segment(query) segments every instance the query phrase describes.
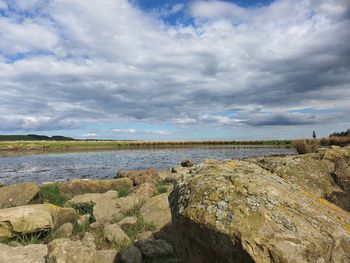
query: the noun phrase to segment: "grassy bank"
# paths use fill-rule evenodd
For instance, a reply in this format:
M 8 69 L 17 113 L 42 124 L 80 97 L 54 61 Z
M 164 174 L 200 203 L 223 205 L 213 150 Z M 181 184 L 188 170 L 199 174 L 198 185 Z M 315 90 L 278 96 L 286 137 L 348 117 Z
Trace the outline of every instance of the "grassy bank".
M 112 149 L 135 148 L 169 147 L 203 146 L 210 145 L 232 145 L 271 146 L 287 146 L 291 144 L 291 141 L 287 140 L 270 140 L 268 141 L 0 141 L 0 150 L 5 151 L 30 151 L 41 150 L 46 151 L 69 150 Z

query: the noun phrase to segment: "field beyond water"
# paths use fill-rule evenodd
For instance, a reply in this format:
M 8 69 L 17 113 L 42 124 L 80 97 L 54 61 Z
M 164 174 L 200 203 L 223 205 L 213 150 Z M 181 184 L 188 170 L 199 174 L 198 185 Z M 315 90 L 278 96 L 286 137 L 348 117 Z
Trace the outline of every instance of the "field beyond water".
M 93 141 L 85 141 L 81 140 L 67 141 L 55 141 L 51 140 L 49 141 L 0 141 L 0 151 L 41 151 L 39 150 L 48 151 L 73 150 L 111 149 L 137 148 L 160 147 L 175 147 L 209 145 L 230 145 L 245 146 L 249 145 L 258 146 L 281 146 L 283 147 L 292 145 L 290 140 L 277 140 L 255 141 L 106 141 L 99 140 Z

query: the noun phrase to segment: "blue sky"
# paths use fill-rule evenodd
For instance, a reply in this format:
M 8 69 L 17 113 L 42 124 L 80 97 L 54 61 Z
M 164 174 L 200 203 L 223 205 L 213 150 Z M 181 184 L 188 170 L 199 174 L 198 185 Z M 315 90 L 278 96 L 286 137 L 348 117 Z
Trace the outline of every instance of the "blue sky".
M 35 133 L 51 135 L 63 135 L 80 138 L 141 139 L 149 140 L 218 139 L 276 139 L 310 137 L 314 129 L 320 137 L 350 127 L 350 5 L 349 0 L 312 0 L 238 1 L 196 0 L 190 1 L 162 0 L 110 0 L 106 1 L 76 0 L 0 0 L 0 134 L 12 134 Z

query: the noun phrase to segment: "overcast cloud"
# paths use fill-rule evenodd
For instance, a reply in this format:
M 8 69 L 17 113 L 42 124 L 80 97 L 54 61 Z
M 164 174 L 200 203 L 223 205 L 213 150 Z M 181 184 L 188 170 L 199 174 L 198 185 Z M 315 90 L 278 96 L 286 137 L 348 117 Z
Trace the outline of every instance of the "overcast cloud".
M 231 2 L 217 1 L 180 1 L 174 6 L 156 11 L 143 10 L 136 1 L 118 0 L 0 0 L 0 133 L 34 132 L 38 131 L 51 133 L 56 130 L 68 134 L 70 130 L 86 137 L 98 137 L 102 126 L 111 127 L 104 131 L 104 137 L 113 136 L 117 133 L 153 136 L 156 140 L 160 136 L 179 138 L 182 131 L 202 128 L 220 130 L 256 130 L 251 137 L 267 137 L 265 133 L 278 127 L 301 127 L 305 129 L 328 126 L 335 129 L 350 126 L 350 4 L 349 0 L 277 0 L 268 5 L 241 7 Z M 169 22 L 167 16 L 182 13 L 176 21 Z M 134 128 L 135 122 L 145 127 Z M 256 127 L 264 127 L 262 132 Z

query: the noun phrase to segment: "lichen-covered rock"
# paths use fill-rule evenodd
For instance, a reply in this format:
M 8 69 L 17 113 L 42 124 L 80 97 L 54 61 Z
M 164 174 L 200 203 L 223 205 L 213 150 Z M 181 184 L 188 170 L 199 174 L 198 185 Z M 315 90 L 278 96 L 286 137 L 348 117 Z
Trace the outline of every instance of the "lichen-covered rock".
M 110 190 L 115 190 L 117 191 L 121 189 L 128 188 L 130 189 L 132 186 L 132 181 L 127 178 L 120 178 L 118 179 L 99 180 L 97 179 L 87 179 L 79 180 L 81 179 L 67 181 L 65 182 L 60 182 L 58 185 L 60 194 L 67 198 L 71 198 L 75 196 L 90 193 L 104 193 Z
M 0 244 L 0 262 L 5 263 L 46 263 L 47 249 L 47 245 L 41 244 L 33 244 L 25 246 L 12 247 L 7 245 L 4 245 Z
M 184 262 L 198 263 L 215 262 L 287 262 L 350 262 L 350 214 L 316 195 L 288 182 L 282 178 L 272 174 L 255 164 L 245 161 L 210 161 L 197 166 L 181 179 L 170 196 L 173 223 L 176 230 L 175 235 L 176 249 Z
M 39 187 L 34 183 L 29 182 L 27 183 L 23 183 L 6 186 L 0 188 L 0 208 L 6 208 L 26 205 L 30 203 L 38 193 L 39 191 Z
M 149 169 L 139 170 L 122 170 L 118 171 L 116 178 L 128 178 L 132 180 L 134 186 L 140 185 L 140 184 L 148 182 L 151 183 L 156 183 L 159 178 L 160 178 L 158 173 L 156 169 L 154 168 L 147 168 Z
M 57 239 L 49 243 L 48 248 L 48 253 L 47 262 L 50 263 L 94 263 L 94 259 L 96 254 L 96 248 L 94 244 L 90 242 L 86 241 L 72 241 L 66 238 L 60 238 L 62 239 Z
M 333 149 L 327 149 L 323 150 L 319 153 L 314 153 L 294 156 L 276 157 L 268 157 L 256 158 L 255 162 L 265 169 L 283 178 L 291 184 L 296 185 L 318 196 L 334 203 L 345 210 L 350 211 L 350 148 L 335 148 Z
M 13 236 L 18 233 L 32 233 L 50 230 L 63 224 L 67 222 L 74 222 L 76 216 L 74 210 L 69 208 L 63 208 L 59 207 L 49 204 L 37 204 L 35 205 L 31 205 L 15 207 L 12 208 L 0 209 L 0 239 L 4 239 L 9 238 Z

